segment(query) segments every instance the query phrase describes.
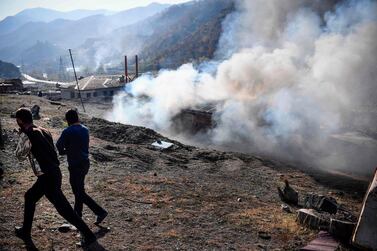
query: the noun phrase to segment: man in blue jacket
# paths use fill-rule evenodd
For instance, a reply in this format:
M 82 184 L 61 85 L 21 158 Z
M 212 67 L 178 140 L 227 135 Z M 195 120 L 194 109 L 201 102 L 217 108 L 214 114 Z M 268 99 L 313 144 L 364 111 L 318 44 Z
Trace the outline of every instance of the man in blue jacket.
M 67 155 L 68 167 L 70 175 L 70 182 L 75 198 L 74 209 L 79 216 L 82 217 L 83 204 L 85 204 L 97 215 L 95 224 L 99 224 L 104 220 L 108 213 L 91 198 L 85 191 L 85 177 L 88 173 L 90 164 L 89 159 L 89 132 L 88 128 L 81 124 L 76 110 L 71 109 L 66 112 L 65 116 L 68 126 L 62 133 L 56 144 L 58 150 L 60 155 Z

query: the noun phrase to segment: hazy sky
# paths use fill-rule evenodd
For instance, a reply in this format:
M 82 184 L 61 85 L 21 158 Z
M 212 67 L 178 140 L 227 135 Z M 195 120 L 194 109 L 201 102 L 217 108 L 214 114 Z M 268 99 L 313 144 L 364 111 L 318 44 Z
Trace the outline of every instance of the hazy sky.
M 0 0 L 0 21 L 7 16 L 14 15 L 19 12 L 25 9 L 39 7 L 48 8 L 62 11 L 66 11 L 78 9 L 105 9 L 118 11 L 140 6 L 144 6 L 150 3 L 154 2 L 175 4 L 190 1 L 188 0 Z

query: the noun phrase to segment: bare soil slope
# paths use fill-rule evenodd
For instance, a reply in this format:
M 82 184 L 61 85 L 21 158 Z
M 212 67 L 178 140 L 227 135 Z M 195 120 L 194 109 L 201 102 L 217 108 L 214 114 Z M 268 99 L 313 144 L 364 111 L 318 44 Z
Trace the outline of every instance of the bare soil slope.
M 91 169 L 86 181 L 87 191 L 110 212 L 102 225 L 110 231 L 93 226 L 94 214 L 84 207 L 84 219 L 99 236 L 99 241 L 107 250 L 172 250 L 176 249 L 191 250 L 294 250 L 302 246 L 312 239 L 316 232 L 302 228 L 295 221 L 296 213 L 290 214 L 282 211 L 276 187 L 282 185 L 284 179 L 288 179 L 294 188 L 298 190 L 302 195 L 308 192 L 315 192 L 333 196 L 357 215 L 363 198 L 354 194 L 332 189 L 318 183 L 307 174 L 281 163 L 246 154 L 201 149 L 170 140 L 147 128 L 119 124 L 83 115 L 83 121 L 91 131 L 90 153 Z M 0 250 L 22 250 L 23 244 L 13 233 L 14 226 L 22 223 L 23 203 L 23 195 L 35 180 L 31 170 L 26 163 L 18 163 L 13 154 L 18 136 L 13 130 L 18 127 L 10 114 L 23 104 L 29 107 L 37 103 L 41 108 L 41 118 L 34 123 L 47 128 L 52 132 L 55 142 L 65 125 L 64 113 L 68 106 L 51 105 L 47 100 L 35 97 L 1 95 L 0 113 L 3 130 L 6 134 L 5 149 L 0 150 L 0 154 L 4 175 L 0 182 Z M 65 221 L 44 197 L 37 206 L 32 234 L 36 244 L 42 250 L 78 250 L 75 244 L 79 239 L 76 231 L 61 233 L 56 229 Z M 73 204 L 73 197 L 68 181 L 66 158 L 61 157 L 61 167 L 63 174 L 63 191 Z M 164 151 L 152 147 L 151 143 L 158 139 L 173 142 L 175 147 Z

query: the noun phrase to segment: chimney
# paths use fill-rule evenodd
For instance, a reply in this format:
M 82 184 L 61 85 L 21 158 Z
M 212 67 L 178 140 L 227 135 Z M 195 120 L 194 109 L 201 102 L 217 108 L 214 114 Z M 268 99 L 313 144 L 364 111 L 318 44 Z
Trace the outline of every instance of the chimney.
M 137 78 L 139 73 L 138 68 L 138 55 L 136 55 L 135 58 L 135 63 L 136 71 L 135 78 Z
M 127 84 L 128 80 L 128 69 L 127 56 L 124 57 L 125 69 L 125 81 Z

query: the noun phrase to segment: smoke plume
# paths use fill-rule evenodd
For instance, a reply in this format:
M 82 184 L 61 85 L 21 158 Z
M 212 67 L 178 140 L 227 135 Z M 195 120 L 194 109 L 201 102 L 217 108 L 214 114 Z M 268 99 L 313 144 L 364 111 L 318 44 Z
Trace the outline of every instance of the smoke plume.
M 208 104 L 215 104 L 216 111 L 213 117 L 217 126 L 205 134 L 201 134 L 196 140 L 231 150 L 262 154 L 290 161 L 296 161 L 312 166 L 329 169 L 341 169 L 363 174 L 368 173 L 377 165 L 377 141 L 364 136 L 371 132 L 377 133 L 376 119 L 377 69 L 377 2 L 370 0 L 351 1 L 261 0 L 245 1 L 237 1 L 237 11 L 226 18 L 223 24 L 223 32 L 214 61 L 197 67 L 187 63 L 176 70 L 161 70 L 157 76 L 144 75 L 128 86 L 125 92 L 115 97 L 113 110 L 108 116 L 109 120 L 150 127 L 163 132 L 171 132 L 172 118 L 185 108 L 193 108 Z

